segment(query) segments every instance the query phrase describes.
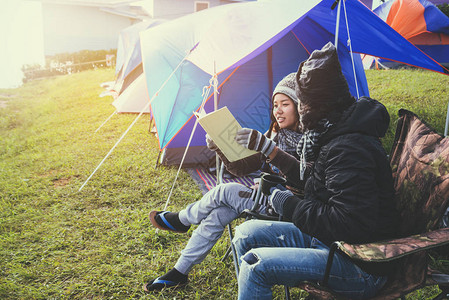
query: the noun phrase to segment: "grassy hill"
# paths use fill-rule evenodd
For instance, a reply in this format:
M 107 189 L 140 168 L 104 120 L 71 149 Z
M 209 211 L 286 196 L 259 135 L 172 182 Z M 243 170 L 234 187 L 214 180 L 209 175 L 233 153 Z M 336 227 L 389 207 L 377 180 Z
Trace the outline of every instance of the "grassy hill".
M 0 299 L 235 299 L 237 290 L 232 261 L 220 262 L 229 244 L 229 238 L 225 234 L 202 265 L 194 268 L 190 276 L 190 284 L 184 290 L 145 295 L 141 288 L 144 282 L 162 274 L 173 266 L 191 234 L 179 235 L 160 231 L 156 233 L 146 216 L 151 209 L 163 207 L 177 170 L 173 168 L 154 167 L 158 152 L 157 140 L 149 133 L 149 117 L 143 116 L 80 193 L 78 189 L 134 119 L 136 115 L 122 114 L 113 116 L 96 134 L 95 131 L 114 110 L 111 97 L 99 98 L 101 82 L 113 80 L 115 71 L 103 69 L 30 82 L 17 89 L 0 90 Z M 385 148 L 390 149 L 399 107 L 412 110 L 442 133 L 449 94 L 449 77 L 430 72 L 415 70 L 392 70 L 388 71 L 368 71 L 367 76 L 372 96 L 386 105 L 392 117 L 389 133 L 384 140 Z M 178 210 L 193 201 L 200 199 L 201 193 L 189 176 L 182 171 L 168 209 Z M 421 299 L 436 293 L 436 289 L 425 289 L 412 294 L 409 299 Z M 447 259 L 441 258 L 436 263 L 449 268 Z M 282 289 L 276 292 L 276 298 L 282 299 Z M 297 289 L 294 296 L 298 298 L 302 295 Z

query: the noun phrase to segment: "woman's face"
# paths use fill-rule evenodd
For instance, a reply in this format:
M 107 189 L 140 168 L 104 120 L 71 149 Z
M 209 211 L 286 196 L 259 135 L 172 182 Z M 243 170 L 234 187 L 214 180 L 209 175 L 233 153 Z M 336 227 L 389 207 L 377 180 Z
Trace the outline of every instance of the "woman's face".
M 293 101 L 287 96 L 283 94 L 279 93 L 274 96 L 273 102 L 273 114 L 278 124 L 281 129 L 287 129 L 296 130 L 298 126 L 298 118 L 297 107 Z

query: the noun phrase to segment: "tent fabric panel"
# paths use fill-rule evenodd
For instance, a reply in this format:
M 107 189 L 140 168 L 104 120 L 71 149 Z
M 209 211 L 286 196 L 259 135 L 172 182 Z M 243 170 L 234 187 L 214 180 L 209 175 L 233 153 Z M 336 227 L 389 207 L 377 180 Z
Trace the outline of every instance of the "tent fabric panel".
M 193 110 L 199 107 L 202 99 L 201 94 L 202 88 L 209 83 L 211 68 L 215 61 L 220 83 L 232 71 L 236 71 L 222 89 L 220 97 L 220 106 L 225 105 L 228 95 L 235 97 L 238 90 L 244 90 L 245 97 L 255 97 L 254 91 L 245 88 L 254 84 L 239 85 L 252 78 L 244 71 L 257 66 L 260 55 L 260 75 L 269 72 L 266 53 L 268 48 L 272 52 L 273 79 L 269 76 L 263 81 L 267 85 L 273 85 L 291 70 L 295 72 L 302 58 L 289 67 L 280 67 L 282 61 L 273 62 L 284 57 L 293 60 L 294 56 L 288 53 L 276 54 L 276 47 L 284 47 L 284 38 L 288 37 L 298 45 L 290 51 L 310 52 L 321 47 L 329 41 L 334 42 L 335 21 L 337 10 L 330 10 L 334 0 L 315 1 L 279 0 L 283 3 L 274 9 L 269 2 L 262 1 L 252 3 L 259 8 L 265 7 L 271 14 L 269 19 L 252 19 L 252 15 L 245 9 L 251 3 L 224 5 L 168 22 L 142 32 L 141 39 L 143 62 L 150 98 L 156 92 L 194 45 L 198 45 L 153 102 L 156 123 L 161 149 L 175 141 L 187 126 Z M 443 73 L 443 68 L 396 32 L 362 4 L 354 0 L 345 0 L 353 51 L 391 59 Z M 344 11 L 342 11 L 339 33 L 338 52 L 343 71 L 353 95 L 357 94 L 351 55 L 349 51 Z M 368 95 L 368 88 L 359 54 L 353 56 L 359 96 Z M 221 16 L 223 12 L 237 22 L 234 28 L 240 29 L 234 34 L 221 28 L 224 22 Z M 262 20 L 265 27 L 267 23 L 275 27 L 265 36 L 258 25 Z M 240 111 L 245 102 L 231 102 L 227 104 Z M 304 14 L 299 10 L 293 9 L 304 5 L 314 7 Z M 261 89 L 266 95 L 265 99 L 270 99 L 271 89 L 265 86 Z M 287 18 L 274 18 L 281 11 Z M 170 82 L 175 79 L 181 81 L 180 85 Z M 204 143 L 204 135 L 197 140 Z M 238 7 L 245 8 L 239 12 Z M 232 69 L 227 66 L 237 66 Z
M 193 63 L 210 74 L 213 74 L 214 68 L 219 73 L 229 68 L 234 68 L 236 64 L 241 65 L 264 51 L 285 34 L 289 31 L 289 27 L 297 21 L 310 9 L 319 3 L 319 0 L 300 1 L 282 0 L 270 2 L 266 1 L 226 5 L 230 9 L 221 15 L 217 15 L 216 21 L 202 37 L 201 42 L 196 50 L 189 58 Z M 209 58 L 210 57 L 215 57 L 215 65 Z M 275 20 L 275 22 L 269 22 L 266 20 Z
M 449 44 L 445 44 L 447 45 L 417 45 L 418 49 L 419 48 L 426 53 L 427 53 L 436 60 L 445 65 L 449 68 Z
M 425 8 L 424 17 L 427 24 L 427 30 L 431 32 L 437 33 L 441 33 L 449 35 L 449 17 L 445 15 L 442 11 L 429 1 L 423 0 L 419 0 L 425 4 Z
M 301 21 L 303 17 L 301 15 L 301 17 L 291 24 L 282 30 L 274 36 L 258 47 L 255 50 L 245 57 L 244 57 L 232 65 L 230 68 L 235 68 L 233 67 L 239 66 L 245 63 L 258 55 L 274 45 L 281 39 L 286 35 L 292 32 L 292 29 Z
M 391 7 L 395 1 L 396 0 L 389 0 L 391 1 L 387 1 L 380 5 L 375 9 L 372 11 L 377 15 L 384 21 L 386 21 L 391 8 Z
M 219 92 L 219 108 L 227 106 L 242 126 L 256 129 L 262 132 L 267 131 L 270 123 L 271 99 L 271 93 L 277 84 L 283 77 L 292 72 L 296 72 L 300 62 L 308 58 L 309 54 L 296 39 L 292 33 L 285 36 L 277 43 L 272 46 L 273 84 L 270 89 L 268 83 L 269 81 L 267 51 L 260 54 L 252 60 L 241 66 L 234 73 L 223 85 Z M 177 147 L 181 147 L 181 145 L 186 145 L 195 120 L 190 120 L 181 130 L 166 148 Z M 191 142 L 191 146 L 205 145 L 204 131 L 199 125 Z M 219 76 L 219 84 L 223 83 L 224 79 L 234 70 L 227 70 Z M 206 113 L 213 111 L 213 102 L 211 99 L 205 106 Z
M 308 58 L 310 54 L 296 37 L 292 30 L 280 39 L 279 42 L 272 45 L 272 49 L 273 55 L 272 54 L 273 76 L 273 90 L 279 81 L 284 77 L 290 73 L 297 71 L 300 63 Z
M 188 121 L 173 137 L 171 141 L 165 147 L 166 149 L 173 148 L 185 147 L 187 144 L 194 126 L 196 119 L 192 117 Z M 197 125 L 194 135 L 191 141 L 190 147 L 201 146 L 206 145 L 205 141 L 205 137 L 206 133 L 203 128 L 199 125 Z M 213 101 L 208 101 L 205 106 L 206 111 L 213 111 Z
M 140 32 L 163 23 L 163 20 L 154 20 L 152 21 L 146 21 L 139 23 L 135 24 L 135 26 L 130 33 L 130 48 L 127 52 L 127 63 L 123 74 L 125 77 L 137 67 L 142 61 L 140 42 Z
M 357 92 L 352 63 L 351 55 L 348 51 L 347 46 L 340 42 L 337 48 L 338 50 L 338 54 L 343 73 L 348 83 L 350 91 L 353 96 L 369 96 L 369 91 L 360 56 L 357 54 L 353 55 L 354 61 L 356 67 L 357 85 L 358 90 Z M 297 26 L 293 31 L 297 37 L 301 40 L 302 44 L 310 51 L 314 49 L 321 49 L 326 43 L 330 41 L 334 42 L 334 35 L 316 22 L 313 18 L 308 17 L 303 20 L 301 26 Z M 312 28 L 315 30 L 302 30 L 302 28 Z
M 142 58 L 150 99 L 162 86 L 168 77 L 172 74 L 175 69 L 188 54 L 190 49 L 193 49 L 202 33 L 208 27 L 204 25 L 213 23 L 216 16 L 208 12 L 213 11 L 221 11 L 227 9 L 227 5 L 223 5 L 191 14 L 143 31 L 140 36 L 142 52 Z M 199 107 L 202 97 L 201 98 L 202 87 L 208 83 L 210 76 L 201 76 L 200 87 L 185 87 L 181 94 L 186 94 L 194 88 L 201 91 L 191 98 L 185 98 L 181 100 L 193 104 L 186 108 L 190 111 L 179 111 L 177 102 L 180 85 L 176 82 L 184 77 L 183 82 L 190 82 L 187 77 L 189 73 L 195 73 L 199 70 L 188 70 L 193 65 L 185 61 L 175 74 L 166 84 L 153 101 L 152 108 L 155 113 L 155 121 L 159 139 L 160 147 L 164 148 L 183 124 L 185 124 L 195 107 Z M 174 123 L 177 127 L 174 130 Z M 176 111 L 173 113 L 174 106 Z
M 167 125 L 167 130 L 165 135 L 162 140 L 164 145 L 166 145 L 185 123 L 192 117 L 193 111 L 195 111 L 199 108 L 203 98 L 202 93 L 204 87 L 209 85 L 210 75 L 204 72 L 186 60 L 184 66 L 177 71 L 177 76 L 172 78 L 174 80 L 178 80 L 179 84 L 178 92 L 175 99 L 173 106 L 165 106 L 166 109 L 171 111 L 170 117 L 166 123 Z M 176 110 L 170 109 L 176 106 Z
M 267 62 L 267 53 L 265 51 L 250 61 L 240 66 L 238 70 L 230 77 L 221 90 L 219 101 L 219 108 L 226 106 L 234 116 L 241 126 L 255 129 L 262 132 L 266 131 L 269 125 L 269 116 L 271 95 L 269 95 L 269 78 Z
M 407 39 L 418 34 L 428 31 L 428 32 L 441 33 L 449 35 L 449 18 L 431 2 L 426 0 L 391 0 L 382 4 L 375 9 L 374 12 L 378 16 Z M 415 23 L 418 18 L 419 22 Z M 424 17 L 424 25 L 422 22 Z
M 122 69 L 125 60 L 124 45 L 121 34 L 120 36 L 119 34 L 118 40 L 118 44 L 116 56 L 116 66 L 115 73 L 117 77 L 118 75 L 118 74 Z
M 434 33 L 428 32 L 429 33 L 424 33 L 414 37 L 413 37 L 408 40 L 416 46 L 419 45 L 449 45 L 449 35 L 442 34 L 438 33 Z M 435 58 L 433 56 L 426 52 L 429 55 L 433 58 Z M 449 53 L 448 51 L 448 55 L 449 57 Z
M 143 57 L 144 71 L 145 69 L 145 65 L 151 65 L 151 67 L 154 71 L 149 71 L 145 72 L 145 75 L 147 87 L 147 91 L 150 99 L 154 97 L 152 104 L 152 108 L 155 113 L 155 125 L 157 129 L 161 148 L 161 138 L 165 137 L 167 128 L 166 124 L 168 124 L 171 112 L 176 101 L 176 94 L 173 94 L 173 91 L 177 91 L 179 88 L 179 84 L 178 79 L 174 76 L 166 82 L 165 87 L 156 95 L 162 85 L 166 80 L 172 74 L 173 70 L 170 65 L 167 65 L 165 59 L 160 59 L 161 55 L 157 54 L 156 50 L 156 54 Z
M 193 146 L 188 149 L 185 159 L 184 158 L 183 167 L 187 168 L 191 167 L 202 168 L 208 168 L 210 160 L 215 156 L 215 152 L 211 151 L 205 146 Z M 163 153 L 162 162 L 163 165 L 179 165 L 184 154 L 185 150 L 185 144 L 180 147 L 174 148 L 166 148 Z
M 227 70 L 218 76 L 218 84 L 223 86 L 219 89 L 218 102 L 218 108 L 226 106 L 236 118 L 239 123 L 244 127 L 250 127 L 259 130 L 266 130 L 269 122 L 269 98 L 267 95 L 266 54 L 262 54 L 241 67 L 237 70 Z M 180 131 L 176 133 L 168 148 L 181 146 L 181 144 L 186 145 L 195 121 L 193 117 Z M 201 126 L 198 126 L 191 142 L 191 146 L 205 145 L 205 133 Z M 210 95 L 210 100 L 205 103 L 205 111 L 209 113 L 214 110 L 213 87 L 211 87 Z M 228 76 L 232 73 L 232 76 Z
M 140 42 L 138 42 L 135 46 L 129 57 L 128 64 L 127 62 L 126 68 L 124 71 L 124 77 L 125 77 L 137 67 L 140 65 L 142 60 L 140 46 Z
M 139 64 L 141 63 L 141 48 L 139 47 L 140 43 L 140 32 L 157 25 L 162 23 L 162 20 L 154 20 L 150 21 L 143 21 L 139 23 L 134 24 L 126 28 L 121 31 L 120 36 L 123 42 L 123 49 L 117 49 L 117 52 L 123 52 L 124 59 L 123 68 L 124 70 L 122 76 L 125 77 Z
M 417 45 L 440 45 L 449 44 L 449 18 L 443 13 L 433 4 L 429 1 L 425 0 L 391 0 L 377 7 L 374 11 L 381 18 L 386 21 L 389 25 L 400 33 L 421 50 L 426 49 L 425 53 L 440 63 L 447 62 L 449 57 L 449 52 L 445 54 L 437 50 L 427 47 L 421 47 Z M 422 24 L 418 26 L 413 20 L 417 18 L 424 20 L 426 26 L 424 29 Z M 406 18 L 401 22 L 394 19 L 400 16 L 404 16 L 405 14 Z M 389 9 L 394 6 L 397 11 L 393 12 Z M 422 5 L 422 9 L 415 8 Z M 408 19 L 408 23 L 404 22 Z M 390 16 L 387 18 L 389 12 Z
M 351 38 L 352 48 L 354 52 L 362 53 L 382 58 L 385 58 L 407 64 L 439 72 L 444 73 L 444 69 L 436 62 L 405 39 L 397 32 L 378 18 L 379 17 L 369 10 L 361 3 L 357 1 L 346 1 L 346 6 L 348 13 L 348 20 Z M 330 10 L 316 9 L 323 6 L 318 6 L 310 11 L 310 17 L 318 21 L 325 16 L 327 12 L 328 16 Z M 340 40 L 343 41 L 348 39 L 345 22 L 341 22 L 339 34 L 341 36 Z M 320 22 L 328 31 L 333 32 L 335 26 L 335 22 Z M 323 0 L 323 3 L 332 4 L 332 0 Z M 330 13 L 336 15 L 335 10 Z
M 426 21 L 424 17 L 424 13 L 425 7 L 417 0 L 398 0 L 393 3 L 387 18 L 386 22 L 406 39 L 423 32 L 427 31 L 427 26 Z
M 144 75 L 142 73 L 137 79 L 133 81 L 129 87 L 120 95 L 116 98 L 112 104 L 116 109 L 117 113 L 139 113 L 143 111 L 145 113 L 149 113 L 150 111 L 149 107 L 144 110 L 147 105 L 149 101 L 145 79 Z
M 141 63 L 140 63 L 130 72 L 124 77 L 123 78 L 122 82 L 119 89 L 117 91 L 119 95 L 125 91 L 142 73 L 143 75 L 143 67 Z

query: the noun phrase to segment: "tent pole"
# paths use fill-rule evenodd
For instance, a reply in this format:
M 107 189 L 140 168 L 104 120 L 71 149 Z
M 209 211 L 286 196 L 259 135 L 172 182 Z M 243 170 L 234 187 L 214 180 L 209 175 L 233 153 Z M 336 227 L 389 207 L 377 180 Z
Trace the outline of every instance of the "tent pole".
M 337 50 L 338 50 L 338 46 L 339 32 L 340 16 L 341 10 L 341 1 L 345 1 L 343 0 L 337 0 L 338 4 L 336 20 L 335 37 L 334 45 L 336 49 Z
M 196 129 L 198 123 L 198 119 L 196 119 L 190 136 L 187 146 L 180 164 L 178 168 L 178 170 L 174 180 L 169 194 L 163 209 L 164 212 L 167 208 L 176 183 L 178 177 L 183 164 L 185 158 L 192 139 Z M 158 229 L 155 231 L 158 232 Z
M 447 110 L 446 121 L 445 125 L 444 136 L 447 136 L 448 132 L 449 122 L 449 103 L 448 101 L 448 106 Z
M 355 86 L 357 94 L 357 99 L 359 99 L 360 98 L 358 86 L 356 71 L 355 67 L 353 54 L 352 47 L 352 42 L 350 36 L 349 25 L 347 15 L 346 6 L 344 0 L 340 0 L 343 1 L 343 6 L 345 18 L 347 33 L 348 37 L 347 44 L 349 45 L 350 51 L 351 61 L 353 69 L 353 73 Z
M 216 71 L 216 63 L 214 59 L 214 75 L 213 79 L 214 97 L 214 111 L 216 111 L 218 110 L 218 106 L 217 87 L 218 83 Z M 220 168 L 220 160 L 218 155 L 217 152 L 215 156 L 216 158 L 216 171 L 217 185 L 222 183 L 222 179 L 220 175 L 221 175 Z
M 190 137 L 187 144 L 176 175 L 171 188 L 165 204 L 163 210 L 165 211 L 167 208 L 172 194 L 178 177 L 184 161 L 191 142 L 197 126 L 198 124 L 198 118 L 195 118 L 195 122 L 191 132 Z M 203 90 L 203 100 L 201 105 L 199 109 L 200 111 L 204 111 L 204 107 L 206 100 L 208 97 L 210 90 L 210 85 L 212 85 L 211 80 L 210 83 L 209 87 L 204 87 Z M 156 229 L 156 233 L 157 233 L 159 229 Z
M 157 97 L 159 93 L 165 86 L 178 69 L 191 53 L 195 50 L 199 43 L 198 43 L 193 46 L 193 47 L 180 62 L 168 77 L 162 84 L 158 91 L 154 94 L 150 100 L 141 111 L 139 114 L 114 145 L 99 164 L 94 170 L 91 174 L 81 186 L 78 191 L 80 192 L 84 187 L 97 171 L 104 162 L 111 154 L 113 151 L 121 141 L 126 135 L 128 132 L 142 115 L 146 109 L 149 109 L 151 104 L 156 97 Z

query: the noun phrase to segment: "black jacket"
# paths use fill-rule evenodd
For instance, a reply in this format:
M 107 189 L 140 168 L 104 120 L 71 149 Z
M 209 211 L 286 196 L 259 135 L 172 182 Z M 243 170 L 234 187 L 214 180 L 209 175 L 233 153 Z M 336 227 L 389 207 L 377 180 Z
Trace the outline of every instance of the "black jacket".
M 395 236 L 399 217 L 395 208 L 392 174 L 388 160 L 379 138 L 384 136 L 389 124 L 389 116 L 385 107 L 377 101 L 366 97 L 363 97 L 344 112 L 339 122 L 320 138 L 320 151 L 311 174 L 305 183 L 304 199 L 293 196 L 286 200 L 283 207 L 284 217 L 291 220 L 299 229 L 329 245 L 333 241 L 345 241 L 351 243 L 363 243 L 387 239 Z

